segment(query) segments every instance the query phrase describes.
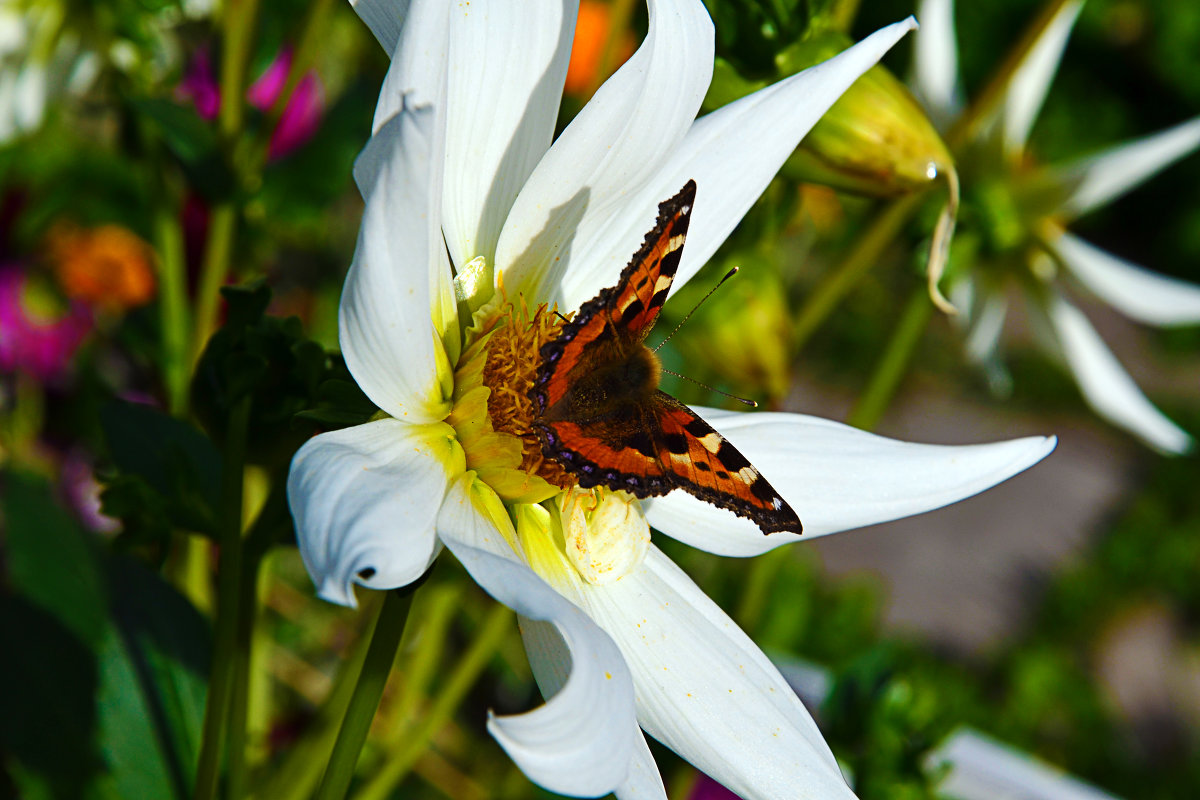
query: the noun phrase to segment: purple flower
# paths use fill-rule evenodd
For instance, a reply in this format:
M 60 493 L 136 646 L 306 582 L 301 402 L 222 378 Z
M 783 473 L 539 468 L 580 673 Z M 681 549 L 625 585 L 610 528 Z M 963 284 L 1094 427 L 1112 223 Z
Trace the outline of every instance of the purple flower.
M 325 106 L 324 88 L 316 71 L 310 71 L 299 81 L 281 114 L 278 123 L 272 133 L 268 149 L 268 160 L 274 161 L 293 152 L 312 138 L 320 124 Z M 216 119 L 220 105 L 220 91 L 207 49 L 200 49 L 196 53 L 188 70 L 176 91 L 180 99 L 191 99 L 199 115 L 206 120 Z M 293 56 L 291 48 L 284 48 L 246 92 L 247 103 L 264 112 L 268 112 L 283 92 Z
M 91 315 L 82 303 L 71 303 L 65 310 L 50 291 L 28 277 L 20 267 L 9 264 L 0 266 L 0 372 L 22 371 L 42 382 L 53 382 L 64 374 L 76 350 L 92 327 Z

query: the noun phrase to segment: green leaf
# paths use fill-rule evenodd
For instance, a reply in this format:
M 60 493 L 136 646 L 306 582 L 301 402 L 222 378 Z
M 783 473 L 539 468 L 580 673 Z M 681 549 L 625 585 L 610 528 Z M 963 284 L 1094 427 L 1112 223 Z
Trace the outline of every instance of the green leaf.
M 102 638 L 108 622 L 105 607 L 106 589 L 97 557 L 84 538 L 77 524 L 55 500 L 47 483 L 42 479 L 18 473 L 6 473 L 4 477 L 3 516 L 7 527 L 6 548 L 9 587 L 49 614 L 81 642 L 94 645 Z
M 110 771 L 104 780 L 118 797 L 187 797 L 190 793 L 202 726 L 210 652 L 208 626 L 198 612 L 170 586 L 133 559 L 111 558 L 107 564 L 112 589 L 111 608 L 116 624 L 100 651 L 101 681 L 97 698 L 97 738 Z
M 114 401 L 101 410 L 101 421 L 112 457 L 121 471 L 138 476 L 165 498 L 171 519 L 181 527 L 208 533 L 214 530 L 220 487 L 220 455 L 211 442 L 196 428 L 146 405 Z

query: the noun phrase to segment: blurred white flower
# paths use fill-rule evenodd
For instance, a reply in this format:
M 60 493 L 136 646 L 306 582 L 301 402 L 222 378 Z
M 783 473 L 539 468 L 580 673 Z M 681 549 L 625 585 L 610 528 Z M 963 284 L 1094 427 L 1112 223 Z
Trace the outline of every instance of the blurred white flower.
M 699 186 L 676 284 L 691 278 L 740 220 L 805 133 L 845 88 L 913 26 L 911 20 L 885 28 L 835 58 L 696 120 L 713 66 L 713 26 L 700 0 L 652 0 L 644 44 L 601 88 L 557 139 L 552 139 L 577 10 L 574 2 L 448 5 L 435 0 L 360 0 L 355 8 L 393 59 L 377 107 L 373 134 L 354 171 L 366 202 L 359 240 L 340 303 L 340 343 L 352 376 L 387 417 L 314 437 L 294 457 L 287 487 L 302 556 L 322 598 L 353 606 L 355 584 L 386 590 L 416 581 L 446 545 L 484 589 L 520 614 L 522 635 L 546 705 L 524 715 L 490 718 L 489 731 L 529 777 L 549 790 L 576 796 L 666 797 L 642 729 L 745 798 L 853 797 L 816 726 L 774 666 L 726 614 L 649 541 L 649 527 L 714 553 L 754 555 L 800 538 L 791 532 L 765 535 L 747 521 L 678 491 L 648 503 L 605 488 L 586 491 L 515 432 L 527 388 L 520 378 L 540 362 L 539 348 L 559 324 L 548 308 L 574 309 L 616 280 L 656 218 L 657 206 L 692 178 Z M 802 516 L 808 538 L 930 510 L 981 491 L 1042 459 L 1055 443 L 1042 437 L 966 447 L 915 445 L 884 439 L 831 422 L 793 414 L 743 414 L 697 409 L 749 457 Z
M 63 29 L 66 10 L 55 3 L 32 4 L 14 0 L 0 0 L 0 144 L 36 131 L 41 125 L 48 105 L 63 94 L 84 92 L 96 78 L 98 61 L 94 54 L 82 50 L 77 36 Z
M 1172 128 L 1062 165 L 1036 166 L 1026 148 L 1030 130 L 1041 107 L 1083 2 L 1071 0 L 1051 5 L 1039 38 L 1029 47 L 991 113 L 982 114 L 959 148 L 959 170 L 969 172 L 976 164 L 981 175 L 968 175 L 963 181 L 995 187 L 1001 205 L 1009 205 L 996 216 L 1018 222 L 1007 243 L 1020 260 L 1031 305 L 1045 321 L 1053 352 L 1065 361 L 1087 402 L 1101 415 L 1164 453 L 1183 453 L 1191 448 L 1192 438 L 1151 404 L 1087 319 L 1062 293 L 1058 276 L 1063 272 L 1115 309 L 1138 322 L 1158 326 L 1200 324 L 1200 286 L 1159 275 L 1088 244 L 1064 229 L 1070 221 L 1120 196 L 1200 146 L 1200 116 Z M 961 113 L 952 0 L 921 0 L 914 66 L 914 89 L 944 131 L 953 128 Z M 967 353 L 1003 380 L 1008 375 L 998 363 L 997 351 L 1007 307 L 1004 281 L 989 280 L 977 270 L 959 281 L 952 292 L 956 305 L 968 312 Z

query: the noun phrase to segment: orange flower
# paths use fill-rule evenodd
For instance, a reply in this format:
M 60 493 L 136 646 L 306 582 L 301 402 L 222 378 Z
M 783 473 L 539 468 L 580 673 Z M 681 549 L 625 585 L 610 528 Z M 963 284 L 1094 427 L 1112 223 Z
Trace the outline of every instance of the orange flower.
M 598 0 L 582 0 L 579 7 L 576 28 L 564 90 L 567 94 L 581 94 L 592 91 L 606 75 L 599 75 L 601 60 L 612 27 L 612 16 L 609 4 Z M 616 59 L 607 67 L 613 71 L 630 56 L 634 49 L 634 38 L 627 29 L 619 33 L 615 46 Z
M 50 231 L 50 254 L 58 281 L 67 295 L 101 309 L 117 312 L 145 304 L 153 298 L 156 287 L 153 266 L 153 252 L 149 244 L 124 227 L 112 224 L 86 229 L 67 224 L 58 224 Z

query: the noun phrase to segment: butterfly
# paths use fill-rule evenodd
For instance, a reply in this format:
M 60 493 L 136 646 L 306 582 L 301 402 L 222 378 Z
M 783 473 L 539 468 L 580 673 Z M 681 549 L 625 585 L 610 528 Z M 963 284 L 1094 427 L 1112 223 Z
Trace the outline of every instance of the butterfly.
M 661 367 L 658 357 L 644 343 L 667 297 L 680 260 L 697 188 L 691 179 L 677 195 L 659 205 L 658 220 L 613 287 L 603 289 L 562 326 L 558 336 L 543 345 L 533 387 L 528 391 L 536 412 L 531 426 L 538 438 L 544 455 L 570 471 L 583 489 L 603 485 L 643 498 L 663 495 L 676 488 L 754 521 L 764 533 L 803 530 L 798 516 L 776 490 L 736 448 L 682 402 L 658 389 Z

